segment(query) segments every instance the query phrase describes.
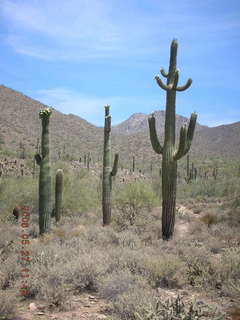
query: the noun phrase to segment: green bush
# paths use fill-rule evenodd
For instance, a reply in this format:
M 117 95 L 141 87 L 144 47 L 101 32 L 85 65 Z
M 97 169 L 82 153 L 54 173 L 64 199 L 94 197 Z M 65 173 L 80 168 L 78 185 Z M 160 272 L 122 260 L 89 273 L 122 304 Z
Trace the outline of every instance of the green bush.
M 146 210 L 149 212 L 151 211 L 153 207 L 157 206 L 158 202 L 157 198 L 150 184 L 142 183 L 131 183 L 123 186 L 115 197 L 114 201 L 116 208 L 122 212 L 122 219 L 128 221 L 132 225 L 134 224 L 137 216 L 141 213 Z
M 1 218 L 5 218 L 12 215 L 13 208 L 17 205 L 22 206 L 29 206 L 31 209 L 31 211 L 35 211 L 38 205 L 37 193 L 38 183 L 37 179 L 34 179 L 30 176 L 26 176 L 22 177 L 11 177 L 0 180 L 0 214 Z

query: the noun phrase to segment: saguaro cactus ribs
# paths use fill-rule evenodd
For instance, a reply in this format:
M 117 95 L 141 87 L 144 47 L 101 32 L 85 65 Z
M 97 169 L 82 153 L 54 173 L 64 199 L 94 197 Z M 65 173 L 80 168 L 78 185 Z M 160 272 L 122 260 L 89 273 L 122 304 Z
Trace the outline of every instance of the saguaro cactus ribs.
M 52 112 L 50 108 L 45 108 L 39 111 L 39 116 L 42 121 L 42 128 L 41 151 L 41 155 L 36 153 L 35 158 L 37 163 L 40 167 L 39 182 L 39 224 L 40 236 L 44 233 L 49 231 L 50 227 L 51 203 L 51 186 L 50 163 L 50 159 L 49 154 L 50 150 L 49 143 L 49 119 Z
M 169 70 L 167 74 L 162 67 L 160 71 L 163 77 L 167 78 L 167 84 L 163 83 L 160 77 L 156 76 L 155 79 L 160 87 L 167 92 L 166 99 L 165 131 L 164 143 L 162 147 L 157 136 L 155 122 L 155 118 L 153 114 L 148 119 L 149 122 L 150 138 L 152 146 L 155 152 L 162 155 L 162 233 L 163 240 L 168 240 L 172 237 L 174 230 L 175 218 L 176 196 L 177 166 L 177 161 L 185 155 L 186 155 L 190 148 L 194 133 L 197 116 L 196 113 L 192 113 L 188 127 L 185 125 L 180 128 L 180 139 L 178 149 L 175 145 L 175 126 L 176 108 L 175 104 L 176 100 L 176 91 L 183 91 L 190 87 L 192 80 L 188 79 L 187 83 L 183 86 L 178 86 L 179 74 L 179 70 L 176 69 L 177 59 L 177 51 L 178 45 L 176 40 L 173 40 L 171 44 Z
M 115 154 L 113 169 L 111 166 L 111 115 L 109 114 L 109 110 L 110 106 L 106 105 L 108 106 L 105 106 L 105 114 L 104 137 L 104 142 L 103 161 L 103 165 L 102 188 L 102 201 L 103 221 L 103 225 L 107 225 L 110 224 L 111 220 L 111 199 L 112 181 L 112 177 L 116 175 L 117 174 L 118 166 L 118 158 L 119 158 L 118 154 Z

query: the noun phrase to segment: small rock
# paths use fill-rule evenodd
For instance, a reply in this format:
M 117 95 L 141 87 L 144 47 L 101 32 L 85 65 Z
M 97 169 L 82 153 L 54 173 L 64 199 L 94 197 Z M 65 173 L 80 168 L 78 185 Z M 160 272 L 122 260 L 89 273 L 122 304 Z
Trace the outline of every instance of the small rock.
M 29 306 L 29 310 L 32 311 L 32 312 L 37 310 L 37 305 L 36 307 L 35 303 L 30 303 Z
M 107 316 L 103 315 L 98 315 L 97 318 L 99 320 L 107 319 Z

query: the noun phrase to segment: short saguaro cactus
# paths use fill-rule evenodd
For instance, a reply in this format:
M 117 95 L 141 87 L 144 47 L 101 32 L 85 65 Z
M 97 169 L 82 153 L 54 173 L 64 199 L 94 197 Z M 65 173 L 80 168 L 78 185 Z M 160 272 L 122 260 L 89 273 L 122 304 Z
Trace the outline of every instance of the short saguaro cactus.
M 102 187 L 102 202 L 103 222 L 103 226 L 111 224 L 111 199 L 112 181 L 112 177 L 117 174 L 118 166 L 118 158 L 119 158 L 118 154 L 115 154 L 113 169 L 111 166 L 111 116 L 109 113 L 110 106 L 108 104 L 105 108 L 105 114 L 104 137 L 104 141 L 103 160 L 103 164 Z

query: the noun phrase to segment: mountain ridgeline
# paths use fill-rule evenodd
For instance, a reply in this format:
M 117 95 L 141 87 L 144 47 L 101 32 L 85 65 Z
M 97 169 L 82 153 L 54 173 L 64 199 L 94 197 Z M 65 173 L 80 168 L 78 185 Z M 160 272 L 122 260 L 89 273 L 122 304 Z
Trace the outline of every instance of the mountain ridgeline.
M 16 91 L 1 85 L 0 88 L 0 148 L 14 154 L 20 152 L 20 145 L 24 145 L 26 153 L 33 155 L 35 152 L 35 147 L 41 132 L 41 126 L 38 114 L 39 110 L 47 106 Z M 61 157 L 61 155 L 66 155 L 71 159 L 78 158 L 91 151 L 93 160 L 102 160 L 103 132 L 103 128 L 97 127 L 78 116 L 70 114 L 64 114 L 54 109 L 51 122 L 51 141 L 53 157 Z M 149 137 L 148 122 L 148 115 L 141 113 L 135 113 L 128 119 L 117 125 L 112 127 L 112 140 L 113 152 L 120 152 L 120 164 L 123 160 L 128 161 L 134 155 L 143 161 L 147 161 L 158 158 L 152 150 Z M 240 156 L 240 122 L 213 127 L 203 126 L 197 123 L 191 151 L 192 155 L 202 158 L 211 157 L 235 158 Z M 156 110 L 155 113 L 158 136 L 161 142 L 163 142 L 165 115 L 165 111 Z M 176 114 L 176 134 L 179 134 L 180 128 L 183 124 L 188 122 L 188 119 Z M 103 112 L 103 124 L 104 122 L 104 106 L 102 106 Z M 112 108 L 113 119 L 114 117 L 114 108 Z

